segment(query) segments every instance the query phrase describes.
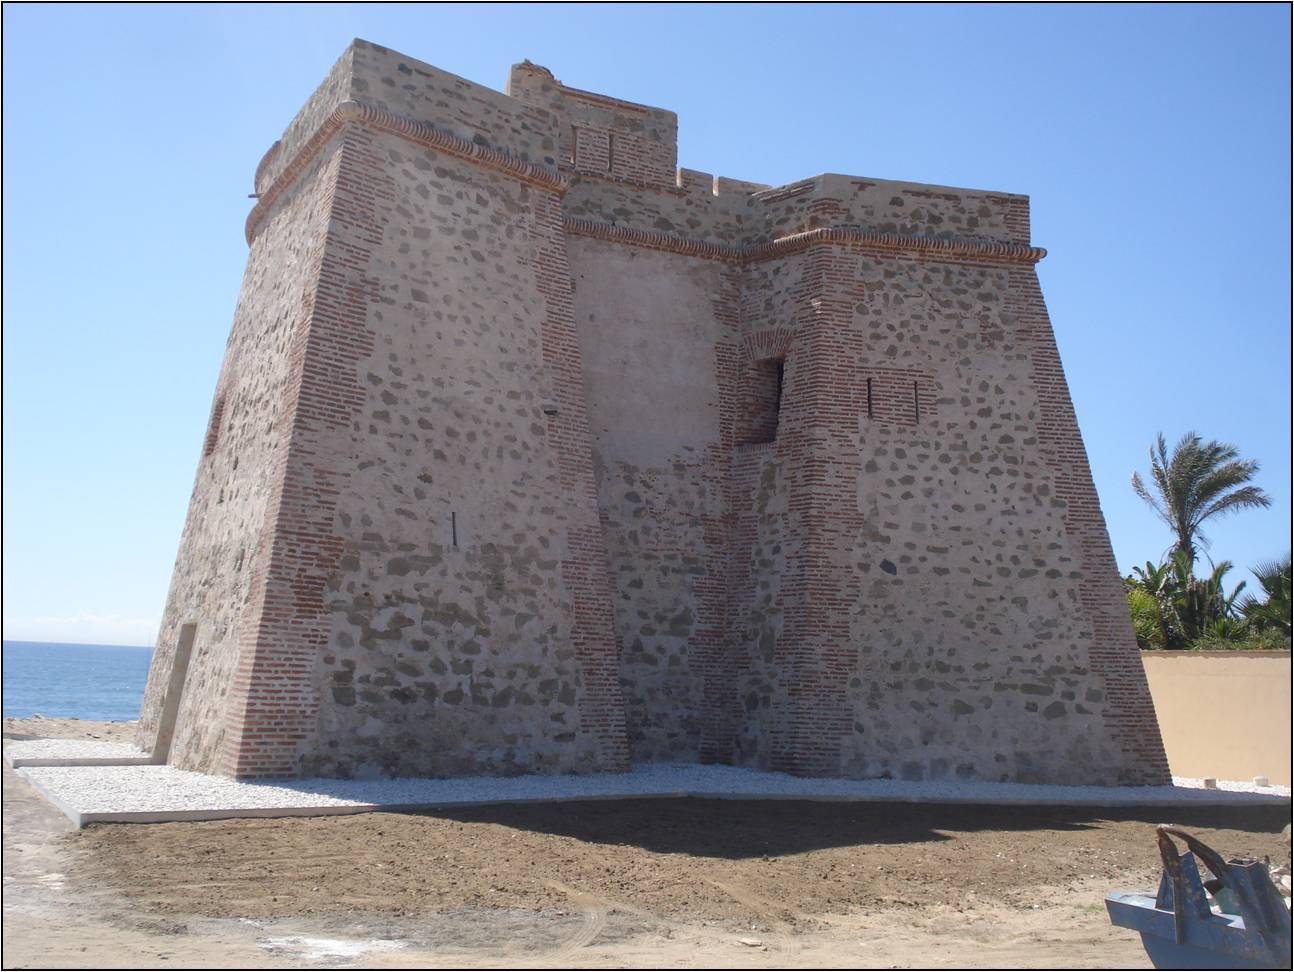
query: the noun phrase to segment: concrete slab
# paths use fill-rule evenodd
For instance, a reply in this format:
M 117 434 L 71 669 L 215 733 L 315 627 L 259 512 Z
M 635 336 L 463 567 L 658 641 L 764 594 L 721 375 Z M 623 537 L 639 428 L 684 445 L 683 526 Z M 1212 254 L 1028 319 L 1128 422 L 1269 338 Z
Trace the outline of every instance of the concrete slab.
M 8 741 L 4 748 L 4 759 L 12 768 L 60 766 L 109 766 L 148 765 L 152 755 L 130 744 L 107 741 L 51 738 L 43 739 Z
M 1096 806 L 1181 806 L 1255 804 L 1290 805 L 1290 789 L 1229 782 L 1208 790 L 1197 780 L 1179 780 L 1171 787 L 1084 787 L 984 782 L 956 783 L 873 780 L 806 779 L 730 766 L 638 765 L 630 773 L 496 778 L 349 780 L 320 779 L 268 782 L 242 782 L 155 765 L 27 767 L 18 772 L 78 826 L 96 822 L 154 822 L 259 817 L 336 815 L 376 811 L 408 811 L 484 804 L 683 797 L 756 800 L 783 799 L 874 802 Z

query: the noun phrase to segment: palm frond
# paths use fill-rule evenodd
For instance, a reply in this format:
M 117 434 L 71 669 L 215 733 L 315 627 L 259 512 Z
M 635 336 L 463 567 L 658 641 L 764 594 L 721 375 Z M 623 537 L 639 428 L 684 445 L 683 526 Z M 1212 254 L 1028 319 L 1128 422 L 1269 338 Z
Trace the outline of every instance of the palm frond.
M 1261 488 L 1256 486 L 1244 486 L 1214 500 L 1195 517 L 1197 526 L 1210 517 L 1218 514 L 1231 513 L 1250 508 L 1267 508 L 1271 506 L 1271 500 Z
M 1132 476 L 1132 486 L 1135 493 L 1154 510 L 1157 515 L 1172 527 L 1172 518 L 1161 502 L 1147 487 L 1138 472 L 1134 472 Z
M 1208 549 L 1209 541 L 1202 531 L 1203 524 L 1212 517 L 1271 505 L 1271 500 L 1261 488 L 1250 483 L 1259 470 L 1258 461 L 1241 459 L 1236 446 L 1214 440 L 1204 441 L 1195 431 L 1189 431 L 1180 438 L 1170 451 L 1162 432 L 1158 434 L 1149 451 L 1150 468 L 1148 481 L 1137 471 L 1132 476 L 1132 489 L 1170 528 L 1175 536 L 1174 549 L 1188 555 L 1192 566 L 1199 549 Z

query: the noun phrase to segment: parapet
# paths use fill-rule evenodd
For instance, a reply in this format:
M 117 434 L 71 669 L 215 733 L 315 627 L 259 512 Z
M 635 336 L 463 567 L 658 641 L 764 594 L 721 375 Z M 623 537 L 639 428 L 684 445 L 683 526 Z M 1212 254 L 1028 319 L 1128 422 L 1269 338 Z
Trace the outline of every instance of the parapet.
M 1029 198 L 1014 194 L 826 174 L 778 187 L 677 167 L 678 117 L 672 111 L 566 86 L 546 68 L 528 61 L 512 66 L 505 94 L 375 44 L 355 39 L 257 167 L 255 189 L 269 206 L 282 189 L 274 184 L 328 132 L 338 112 L 350 107 L 406 131 L 423 131 L 429 144 L 453 143 L 459 155 L 481 156 L 564 189 L 572 177 L 581 186 L 567 197 L 568 216 L 708 239 L 722 246 L 758 246 L 789 235 L 836 226 L 907 236 L 964 239 L 1030 245 Z
M 347 101 L 374 108 L 398 118 L 426 125 L 466 141 L 525 162 L 556 171 L 561 160 L 557 116 L 538 107 L 368 41 L 355 38 L 258 167 L 255 191 L 264 193 L 335 110 Z
M 547 68 L 525 61 L 511 68 L 506 95 L 550 112 L 558 119 L 559 147 L 562 163 L 582 174 L 606 177 L 656 188 L 673 188 L 676 182 L 678 118 L 675 112 L 565 86 Z
M 748 245 L 791 234 L 830 227 L 854 227 L 875 232 L 935 240 L 946 239 L 979 240 L 1026 246 L 1030 244 L 1030 202 L 1025 195 L 827 173 L 779 187 L 757 191 L 750 195 L 750 219 L 746 220 L 743 242 Z

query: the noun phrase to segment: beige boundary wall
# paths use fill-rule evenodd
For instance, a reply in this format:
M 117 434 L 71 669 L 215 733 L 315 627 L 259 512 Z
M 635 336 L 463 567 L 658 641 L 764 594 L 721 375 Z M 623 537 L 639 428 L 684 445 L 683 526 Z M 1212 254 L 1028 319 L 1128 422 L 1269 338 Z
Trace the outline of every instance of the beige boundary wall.
M 1178 776 L 1247 780 L 1263 774 L 1275 785 L 1291 786 L 1291 653 L 1287 651 L 1151 651 L 1141 653 L 1171 769 Z

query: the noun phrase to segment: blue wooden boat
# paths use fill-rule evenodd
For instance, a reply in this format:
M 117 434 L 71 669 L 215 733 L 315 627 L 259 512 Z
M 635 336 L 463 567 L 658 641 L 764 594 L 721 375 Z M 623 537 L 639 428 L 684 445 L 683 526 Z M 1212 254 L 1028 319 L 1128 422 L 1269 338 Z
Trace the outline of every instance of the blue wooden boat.
M 1157 895 L 1123 892 L 1106 895 L 1106 905 L 1112 924 L 1140 932 L 1145 948 L 1156 969 L 1291 969 L 1291 917 L 1263 862 L 1247 860 L 1224 861 L 1216 852 L 1188 833 L 1172 826 L 1161 826 L 1156 830 L 1164 869 Z M 1203 862 L 1214 877 L 1207 884 L 1201 877 L 1198 862 Z M 1181 838 L 1190 850 L 1180 855 L 1171 837 Z M 1213 912 L 1206 888 L 1222 911 Z

